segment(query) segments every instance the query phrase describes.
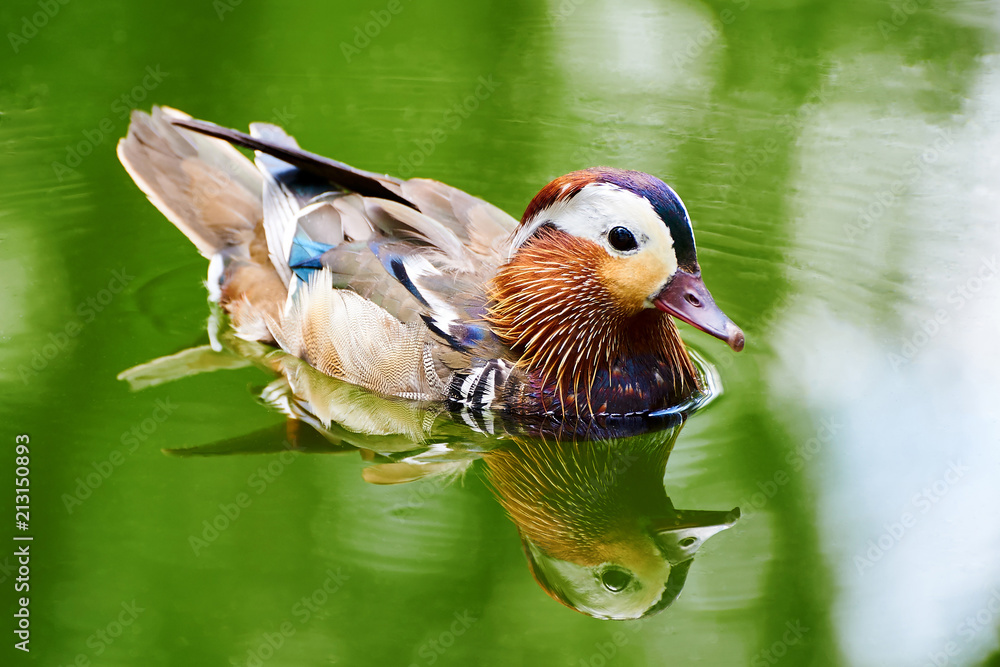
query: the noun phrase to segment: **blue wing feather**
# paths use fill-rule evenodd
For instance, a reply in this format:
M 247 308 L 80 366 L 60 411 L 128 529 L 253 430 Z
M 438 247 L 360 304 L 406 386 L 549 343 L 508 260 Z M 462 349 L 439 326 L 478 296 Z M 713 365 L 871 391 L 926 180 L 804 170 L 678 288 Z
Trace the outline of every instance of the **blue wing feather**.
M 288 264 L 300 281 L 307 282 L 313 271 L 323 268 L 322 255 L 334 247 L 333 245 L 317 242 L 310 239 L 304 234 L 300 232 L 293 239 Z

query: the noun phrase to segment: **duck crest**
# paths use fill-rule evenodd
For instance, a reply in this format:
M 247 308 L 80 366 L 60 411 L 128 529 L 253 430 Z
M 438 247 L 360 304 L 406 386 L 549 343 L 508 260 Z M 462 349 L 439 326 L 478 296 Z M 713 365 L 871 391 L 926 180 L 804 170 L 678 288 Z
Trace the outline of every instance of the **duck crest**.
M 571 198 L 587 185 L 598 182 L 600 177 L 611 170 L 599 167 L 572 172 L 551 181 L 538 192 L 526 208 L 521 221 L 522 226 L 534 218 L 542 211 L 557 203 Z
M 601 276 L 608 254 L 595 244 L 550 227 L 543 227 L 500 269 L 490 285 L 486 319 L 496 335 L 520 357 L 518 364 L 529 378 L 523 399 L 541 401 L 546 411 L 563 415 L 590 416 L 644 412 L 672 404 L 698 387 L 695 370 L 677 330 L 666 314 L 620 299 L 608 289 Z

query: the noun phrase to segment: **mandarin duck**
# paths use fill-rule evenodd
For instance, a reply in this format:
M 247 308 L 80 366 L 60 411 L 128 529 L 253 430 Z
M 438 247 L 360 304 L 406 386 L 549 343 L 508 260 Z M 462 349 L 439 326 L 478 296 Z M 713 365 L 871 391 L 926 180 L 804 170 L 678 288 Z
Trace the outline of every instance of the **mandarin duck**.
M 154 107 L 150 114 L 134 110 L 127 136 L 118 143 L 118 157 L 141 190 L 209 259 L 208 285 L 211 300 L 221 305 L 238 337 L 279 347 L 324 373 L 385 395 L 526 416 L 594 417 L 648 414 L 677 404 L 698 390 L 698 375 L 672 318 L 681 320 L 741 350 L 745 336 L 717 305 L 701 279 L 690 218 L 678 195 L 660 179 L 644 173 L 605 167 L 583 169 L 553 180 L 532 199 L 519 222 L 489 203 L 439 182 L 417 178 L 406 180 L 368 172 L 305 151 L 279 127 L 255 122 L 247 134 L 198 120 L 171 108 Z M 253 163 L 233 146 L 255 151 Z

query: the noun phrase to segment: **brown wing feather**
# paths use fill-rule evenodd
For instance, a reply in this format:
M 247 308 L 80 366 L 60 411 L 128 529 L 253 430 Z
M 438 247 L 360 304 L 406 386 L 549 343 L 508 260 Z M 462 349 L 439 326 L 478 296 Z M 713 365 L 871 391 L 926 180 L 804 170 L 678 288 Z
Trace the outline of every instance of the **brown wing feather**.
M 412 179 L 402 183 L 402 192 L 409 200 L 413 201 L 424 214 L 436 220 L 453 231 L 466 245 L 467 250 L 476 255 L 476 259 L 495 268 L 504 261 L 503 252 L 518 225 L 518 221 L 494 205 L 451 186 L 430 179 Z
M 179 131 L 171 125 L 171 120 L 185 117 L 183 113 L 172 109 L 154 107 L 152 114 L 134 110 L 127 136 L 118 143 L 118 155 L 125 168 L 152 203 L 192 241 L 203 255 L 210 257 L 226 247 L 245 246 L 252 238 L 254 229 L 262 218 L 261 190 L 262 178 L 250 161 L 227 143 L 219 140 Z

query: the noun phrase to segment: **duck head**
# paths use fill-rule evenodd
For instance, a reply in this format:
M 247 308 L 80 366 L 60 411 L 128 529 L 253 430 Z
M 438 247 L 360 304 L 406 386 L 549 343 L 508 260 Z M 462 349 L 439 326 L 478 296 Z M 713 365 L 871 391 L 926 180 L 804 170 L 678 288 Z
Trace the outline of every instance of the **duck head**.
M 686 208 L 675 192 L 661 180 L 646 173 L 599 167 L 567 174 L 551 182 L 532 199 L 511 242 L 508 261 L 493 280 L 488 318 L 501 339 L 522 355 L 523 364 L 554 384 L 559 395 L 576 394 L 581 386 L 594 386 L 600 369 L 607 367 L 609 375 L 614 375 L 616 360 L 649 356 L 644 366 L 652 369 L 656 357 L 664 361 L 665 368 L 653 368 L 652 372 L 671 376 L 673 394 L 681 394 L 694 383 L 693 369 L 669 315 L 726 342 L 737 352 L 744 347 L 744 333 L 716 305 L 701 276 L 691 223 Z

